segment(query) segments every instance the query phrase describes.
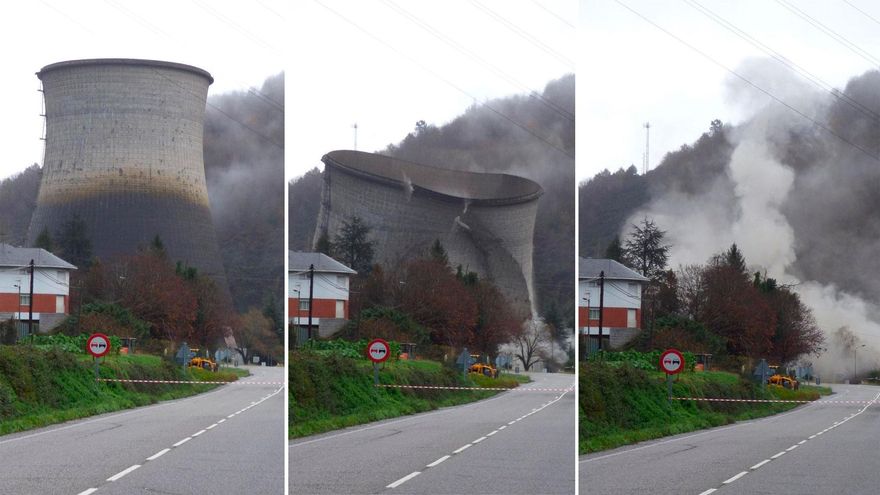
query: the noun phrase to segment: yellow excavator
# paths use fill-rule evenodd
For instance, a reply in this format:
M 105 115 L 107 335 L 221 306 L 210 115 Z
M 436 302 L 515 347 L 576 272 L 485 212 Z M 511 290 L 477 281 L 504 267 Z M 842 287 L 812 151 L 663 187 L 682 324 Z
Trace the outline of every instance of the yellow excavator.
M 205 357 L 196 356 L 190 359 L 189 366 L 192 367 L 196 367 L 215 372 L 218 371 L 219 367 L 217 363 L 210 359 Z M 191 348 L 190 351 L 197 354 L 199 350 L 198 348 Z
M 469 373 L 476 373 L 495 378 L 499 375 L 497 369 L 492 366 L 488 364 L 480 363 L 475 363 L 468 368 Z
M 799 389 L 799 381 L 795 378 L 789 375 L 783 374 L 778 371 L 779 366 L 773 365 L 768 366 L 773 373 L 773 375 L 769 377 L 767 383 L 780 386 L 794 390 Z

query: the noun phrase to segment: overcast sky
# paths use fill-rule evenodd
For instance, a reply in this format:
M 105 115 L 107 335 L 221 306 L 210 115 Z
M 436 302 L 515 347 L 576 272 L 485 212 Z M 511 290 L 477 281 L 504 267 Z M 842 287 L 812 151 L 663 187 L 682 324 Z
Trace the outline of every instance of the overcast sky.
M 644 122 L 650 122 L 650 166 L 655 167 L 666 153 L 696 140 L 716 117 L 726 123 L 737 123 L 747 115 L 742 102 L 753 97 L 744 93 L 731 99 L 725 89 L 732 74 L 673 37 L 679 38 L 727 68 L 735 70 L 749 57 L 767 57 L 765 53 L 697 10 L 701 6 L 752 38 L 831 86 L 842 88 L 848 79 L 880 64 L 880 4 L 869 0 L 740 0 L 736 1 L 714 0 L 580 0 L 581 38 L 578 64 L 581 74 L 578 80 L 578 146 L 577 177 L 580 182 L 605 168 L 613 170 L 633 164 L 641 171 L 645 145 Z M 750 73 L 752 81 L 774 92 L 773 79 Z M 849 49 L 811 23 L 822 25 L 852 45 Z M 642 15 L 672 34 L 667 34 L 637 15 Z M 774 63 L 779 70 L 787 71 L 782 64 Z M 870 55 L 853 53 L 861 49 Z
M 208 95 L 260 86 L 267 77 L 284 69 L 284 52 L 290 33 L 286 0 L 257 0 L 246 2 L 207 0 L 155 0 L 148 2 L 128 0 L 79 0 L 75 2 L 46 0 L 30 2 L 19 2 L 7 9 L 0 38 L 3 48 L 3 73 L 0 82 L 0 108 L 4 109 L 0 123 L 0 133 L 3 137 L 3 157 L 0 161 L 0 179 L 13 175 L 34 163 L 42 163 L 42 100 L 36 73 L 45 65 L 66 60 L 89 58 L 139 58 L 165 60 L 193 65 L 209 71 L 215 79 Z
M 351 149 L 355 146 L 353 125 L 357 123 L 357 150 L 376 151 L 403 139 L 419 119 L 440 126 L 464 112 L 470 105 L 494 98 L 543 90 L 547 82 L 576 70 L 577 0 L 447 0 L 438 2 L 391 0 L 350 1 L 318 0 L 295 2 L 293 30 L 295 42 L 291 52 L 287 80 L 286 160 L 289 177 L 294 178 L 319 165 L 322 155 L 336 149 Z M 471 56 L 454 47 L 461 45 Z

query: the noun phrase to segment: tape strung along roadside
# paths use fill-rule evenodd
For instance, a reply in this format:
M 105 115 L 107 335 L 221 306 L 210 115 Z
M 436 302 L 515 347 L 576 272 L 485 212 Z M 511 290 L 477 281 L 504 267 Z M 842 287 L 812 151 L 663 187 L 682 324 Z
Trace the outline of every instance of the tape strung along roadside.
M 131 379 L 99 378 L 96 381 L 103 382 L 143 383 L 181 384 L 209 384 L 207 385 L 228 384 L 255 385 L 284 385 L 284 382 L 266 381 L 203 381 L 167 380 L 153 380 Z
M 741 399 L 719 398 L 685 397 L 671 397 L 672 400 L 710 401 L 711 402 L 738 402 L 761 403 L 808 403 L 831 404 L 875 404 L 879 402 L 872 400 L 825 400 L 821 401 L 817 400 L 795 400 L 773 399 Z
M 426 389 L 460 390 L 481 391 L 528 391 L 551 392 L 562 392 L 571 391 L 574 387 L 564 388 L 534 388 L 512 387 L 472 387 L 450 386 L 413 385 L 378 384 L 376 387 L 385 388 L 403 388 Z

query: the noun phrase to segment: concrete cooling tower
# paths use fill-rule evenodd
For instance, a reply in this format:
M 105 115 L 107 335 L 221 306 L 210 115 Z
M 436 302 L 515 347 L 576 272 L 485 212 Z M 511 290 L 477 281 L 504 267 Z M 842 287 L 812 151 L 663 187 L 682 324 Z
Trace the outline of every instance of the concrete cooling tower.
M 425 253 L 436 239 L 440 240 L 453 267 L 459 265 L 493 282 L 515 306 L 530 312 L 534 300 L 533 281 L 533 238 L 538 199 L 544 191 L 537 183 L 524 178 L 504 174 L 464 172 L 428 166 L 380 155 L 353 151 L 332 151 L 322 158 L 324 165 L 322 200 L 314 244 L 324 232 L 332 240 L 345 222 L 357 215 L 371 227 L 370 239 L 375 242 L 376 262 L 391 264 L 414 254 Z
M 203 159 L 203 124 L 208 86 L 214 81 L 209 73 L 196 67 L 160 61 L 120 59 L 97 59 L 61 62 L 45 66 L 37 75 L 43 86 L 46 121 L 46 143 L 42 179 L 36 207 L 28 232 L 28 242 L 31 246 L 45 227 L 56 238 L 63 224 L 77 214 L 85 223 L 95 256 L 106 259 L 115 255 L 131 254 L 148 245 L 157 234 L 161 238 L 171 260 L 184 262 L 215 279 L 225 292 L 227 286 L 209 206 Z

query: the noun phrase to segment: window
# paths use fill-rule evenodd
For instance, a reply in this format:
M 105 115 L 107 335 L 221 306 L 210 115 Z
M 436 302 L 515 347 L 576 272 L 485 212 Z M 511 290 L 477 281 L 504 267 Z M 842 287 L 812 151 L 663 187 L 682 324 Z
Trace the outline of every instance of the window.
M 589 313 L 589 319 L 592 320 L 598 320 L 600 317 L 600 312 L 598 308 L 590 308 Z
M 636 310 L 634 309 L 628 309 L 627 312 L 627 327 L 630 328 L 637 328 L 636 315 Z
M 337 285 L 341 288 L 347 288 L 347 282 L 348 278 L 346 276 L 342 275 L 337 275 Z
M 57 280 L 62 284 L 67 284 L 68 282 L 68 272 L 63 270 L 57 270 Z
M 30 304 L 30 295 L 28 294 L 21 294 L 19 304 L 22 306 L 29 306 Z
M 309 300 L 307 299 L 300 299 L 299 304 L 299 310 L 302 311 L 308 311 L 309 309 Z

